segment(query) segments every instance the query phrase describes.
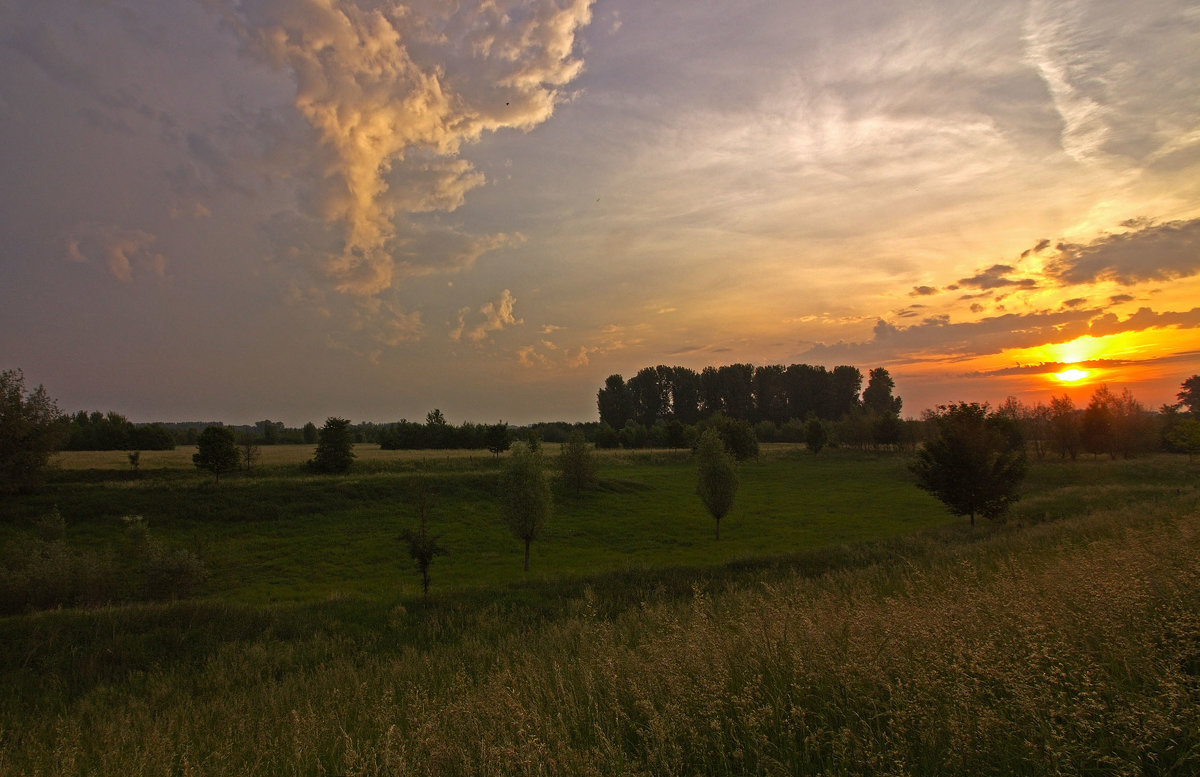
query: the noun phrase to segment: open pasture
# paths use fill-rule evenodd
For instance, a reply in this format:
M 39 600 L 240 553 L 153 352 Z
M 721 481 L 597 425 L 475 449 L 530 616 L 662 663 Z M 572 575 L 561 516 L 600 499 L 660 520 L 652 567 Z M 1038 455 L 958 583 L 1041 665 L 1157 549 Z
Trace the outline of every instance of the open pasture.
M 123 532 L 122 516 L 141 515 L 159 539 L 194 550 L 211 571 L 201 595 L 250 603 L 346 596 L 413 596 L 420 584 L 399 534 L 418 523 L 413 498 L 419 477 L 430 494 L 429 529 L 450 553 L 433 564 L 434 591 L 478 589 L 527 581 L 551 581 L 633 569 L 702 568 L 908 533 L 953 520 L 935 499 L 913 487 L 905 457 L 830 451 L 816 457 L 795 446 L 766 446 L 760 459 L 739 466 L 741 484 L 732 513 L 722 522 L 722 539 L 714 540 L 714 525 L 695 494 L 695 470 L 687 451 L 601 452 L 599 488 L 579 494 L 556 484 L 556 510 L 543 536 L 534 542 L 531 572 L 521 572 L 521 544 L 509 534 L 500 516 L 497 482 L 501 461 L 486 452 L 386 451 L 359 445 L 354 469 L 346 476 L 311 475 L 300 466 L 312 455 L 309 446 L 263 446 L 263 460 L 252 472 L 227 475 L 218 483 L 192 467 L 186 447 L 143 462 L 141 471 L 133 474 L 121 453 L 63 454 L 51 488 L 19 505 L 27 520 L 56 506 L 66 520 L 68 541 L 105 544 Z M 552 466 L 557 446 L 548 445 L 547 458 Z

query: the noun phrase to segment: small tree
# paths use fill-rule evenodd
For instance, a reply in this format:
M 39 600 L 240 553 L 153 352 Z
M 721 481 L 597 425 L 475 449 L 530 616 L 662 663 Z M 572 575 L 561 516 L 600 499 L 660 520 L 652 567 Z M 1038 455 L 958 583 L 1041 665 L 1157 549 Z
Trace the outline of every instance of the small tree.
M 318 430 L 314 423 L 310 421 L 305 424 L 302 430 L 302 437 L 305 444 L 313 444 L 317 441 L 318 435 Z
M 219 477 L 222 472 L 232 471 L 238 467 L 240 456 L 233 432 L 226 427 L 208 426 L 200 435 L 197 441 L 197 452 L 193 456 L 193 462 L 196 467 L 210 471 L 214 474 L 215 482 L 219 483 Z
M 131 468 L 135 473 L 138 472 L 140 465 L 140 451 L 131 451 L 127 453 L 127 457 L 130 464 Z
M 592 488 L 597 483 L 597 462 L 592 447 L 587 441 L 582 431 L 576 429 L 571 432 L 566 442 L 561 445 L 559 460 L 563 479 L 565 483 L 574 488 L 577 494 L 586 488 Z
M 318 433 L 316 452 L 309 465 L 318 472 L 331 473 L 344 473 L 349 470 L 355 455 L 352 450 L 353 444 L 349 427 L 350 420 L 330 416 Z
M 496 424 L 491 424 L 486 426 L 484 436 L 485 444 L 488 450 L 496 456 L 507 451 L 511 446 L 512 442 L 507 423 L 502 420 Z
M 813 454 L 818 454 L 828 443 L 829 435 L 824 423 L 818 418 L 814 416 L 809 418 L 804 427 L 805 444 Z
M 737 475 L 732 457 L 726 452 L 725 445 L 718 431 L 712 427 L 702 433 L 697 446 L 698 475 L 697 492 L 707 510 L 716 522 L 716 539 L 720 539 L 720 521 L 731 509 L 738 484 Z
M 437 537 L 430 535 L 427 530 L 427 520 L 429 509 L 429 495 L 423 478 L 418 477 L 415 484 L 414 501 L 419 517 L 419 527 L 417 531 L 406 529 L 402 534 L 402 539 L 408 543 L 410 556 L 416 564 L 421 575 L 423 596 L 427 597 L 430 581 L 429 569 L 435 556 L 448 555 L 446 550 L 438 544 Z
M 252 471 L 254 465 L 258 463 L 261 458 L 261 450 L 255 437 L 251 434 L 247 434 L 242 437 L 240 445 L 240 454 L 242 462 L 247 472 Z
M 524 542 L 524 571 L 528 572 L 531 543 L 543 530 L 552 513 L 553 507 L 551 491 L 543 470 L 543 462 L 540 450 L 535 451 L 524 445 L 518 445 L 513 450 L 507 466 L 502 474 L 500 484 L 503 513 L 507 524 L 514 537 Z
M 1016 490 L 1025 473 L 1026 458 L 1019 432 L 1012 420 L 987 412 L 987 404 L 965 403 L 941 407 L 929 417 L 938 432 L 917 452 L 917 461 L 910 467 L 917 477 L 919 487 L 934 494 L 956 515 L 969 515 L 972 527 L 977 513 L 990 519 L 1001 519 L 1016 497 Z

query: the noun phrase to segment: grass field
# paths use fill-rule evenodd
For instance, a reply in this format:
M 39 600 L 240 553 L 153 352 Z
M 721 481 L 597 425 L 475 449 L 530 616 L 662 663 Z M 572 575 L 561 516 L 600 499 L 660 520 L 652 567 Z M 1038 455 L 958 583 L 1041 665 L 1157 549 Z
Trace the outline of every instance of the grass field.
M 487 453 L 403 452 L 356 446 L 360 458 L 351 474 L 335 477 L 304 474 L 298 466 L 312 455 L 308 446 L 277 446 L 251 475 L 228 476 L 218 485 L 191 466 L 188 450 L 163 453 L 163 468 L 146 463 L 136 478 L 120 453 L 65 453 L 53 489 L 20 505 L 27 518 L 57 506 L 68 525 L 68 539 L 91 543 L 113 542 L 123 530 L 122 516 L 141 515 L 160 538 L 194 550 L 212 569 L 204 594 L 248 603 L 319 599 L 342 595 L 401 596 L 417 593 L 419 582 L 398 536 L 417 522 L 412 500 L 416 477 L 423 477 L 434 496 L 429 526 L 450 553 L 433 566 L 435 590 L 490 587 L 530 580 L 555 580 L 637 568 L 703 567 L 909 532 L 950 520 L 937 501 L 913 487 L 904 457 L 848 453 L 814 456 L 792 446 L 774 446 L 740 468 L 741 486 L 733 512 L 723 520 L 721 541 L 714 541 L 714 526 L 695 494 L 694 465 L 688 452 L 605 453 L 601 457 L 600 488 L 580 495 L 556 487 L 556 511 L 544 535 L 535 542 L 530 574 L 521 571 L 522 545 L 510 536 L 500 517 L 496 490 L 499 461 Z
M 970 529 L 913 486 L 903 456 L 847 453 L 816 457 L 779 447 L 741 468 L 742 488 L 718 543 L 692 489 L 690 462 L 680 454 L 605 457 L 599 491 L 578 497 L 560 493 L 552 531 L 536 545 L 531 575 L 520 573 L 520 547 L 499 527 L 491 492 L 495 464 L 482 458 L 425 464 L 424 476 L 438 491 L 433 523 L 454 555 L 434 563 L 434 594 L 424 602 L 396 534 L 411 521 L 411 462 L 362 463 L 361 471 L 343 478 L 314 478 L 285 463 L 213 487 L 186 468 L 133 477 L 64 467 L 47 493 L 6 506 L 9 537 L 31 516 L 57 503 L 73 543 L 105 542 L 121 514 L 138 511 L 170 542 L 193 542 L 215 573 L 199 600 L 0 617 L 0 774 L 947 774 L 1197 774 L 1200 765 L 1200 469 L 1178 457 L 1037 463 L 1010 523 Z

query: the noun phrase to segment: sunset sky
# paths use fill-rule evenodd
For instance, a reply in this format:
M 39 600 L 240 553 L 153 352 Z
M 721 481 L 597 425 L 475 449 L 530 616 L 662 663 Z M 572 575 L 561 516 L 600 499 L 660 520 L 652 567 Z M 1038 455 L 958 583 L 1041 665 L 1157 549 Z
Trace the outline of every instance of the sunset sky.
M 888 367 L 908 415 L 950 400 L 1043 402 L 1067 389 L 1082 404 L 1100 382 L 1129 389 L 1150 408 L 1172 400 L 1184 378 L 1200 372 L 1200 6 L 1192 0 L 931 0 L 885 3 L 847 0 L 0 0 L 0 369 L 23 368 L 28 384 L 44 384 L 64 410 L 118 410 L 134 420 L 281 420 L 292 426 L 338 414 L 356 421 L 420 420 L 436 406 L 452 421 L 593 420 L 603 378 L 658 363 L 696 368 L 737 362 Z M 1052 377 L 1073 367 L 1089 374 L 1073 384 Z

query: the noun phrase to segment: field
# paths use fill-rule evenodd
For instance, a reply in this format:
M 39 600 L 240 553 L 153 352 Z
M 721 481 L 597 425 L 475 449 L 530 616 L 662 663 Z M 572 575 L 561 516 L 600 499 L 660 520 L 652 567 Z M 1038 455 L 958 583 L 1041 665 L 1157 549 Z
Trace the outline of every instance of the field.
M 555 517 L 535 546 L 531 573 L 521 573 L 521 548 L 500 523 L 495 491 L 497 464 L 489 455 L 361 453 L 353 475 L 313 477 L 299 469 L 304 450 L 272 451 L 256 472 L 212 483 L 189 467 L 186 449 L 132 473 L 120 457 L 64 459 L 46 491 L 6 505 L 0 537 L 9 542 L 40 513 L 58 506 L 71 544 L 119 543 L 125 515 L 143 515 L 154 537 L 195 550 L 213 572 L 195 599 L 5 617 L 0 627 L 0 774 L 1196 774 L 1200 769 L 1200 469 L 1180 457 L 1036 463 L 1010 522 L 971 529 L 912 484 L 904 455 L 835 451 L 817 456 L 782 445 L 740 467 L 741 489 L 718 542 L 694 492 L 692 463 L 684 452 L 605 455 L 598 490 L 579 495 L 557 488 Z M 428 601 L 397 535 L 416 520 L 410 499 L 418 477 L 435 493 L 429 525 L 452 554 L 435 562 Z
M 713 541 L 714 525 L 695 495 L 694 467 L 689 452 L 603 453 L 600 489 L 581 495 L 557 487 L 557 510 L 544 536 L 534 543 L 530 574 L 521 573 L 522 548 L 501 522 L 496 491 L 500 461 L 485 452 L 384 451 L 360 445 L 355 470 L 347 476 L 308 475 L 299 468 L 312 452 L 308 446 L 264 447 L 263 463 L 249 475 L 227 476 L 217 486 L 190 464 L 191 449 L 158 453 L 144 461 L 136 478 L 121 452 L 61 454 L 56 487 L 20 506 L 26 519 L 57 507 L 67 523 L 67 534 L 95 544 L 113 540 L 123 531 L 122 516 L 141 515 L 160 539 L 194 549 L 212 568 L 206 595 L 244 603 L 324 599 L 332 596 L 401 597 L 417 593 L 419 584 L 399 535 L 418 523 L 412 499 L 419 476 L 432 494 L 429 528 L 450 552 L 433 566 L 435 591 L 576 578 L 620 570 L 710 566 L 910 532 L 950 520 L 935 500 L 913 487 L 902 457 L 863 457 L 864 469 L 849 466 L 846 456 L 813 456 L 793 446 L 775 446 L 741 469 L 742 486 L 733 512 L 723 520 L 721 542 Z M 864 474 L 874 481 L 871 489 L 862 488 Z

